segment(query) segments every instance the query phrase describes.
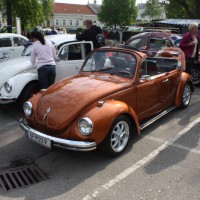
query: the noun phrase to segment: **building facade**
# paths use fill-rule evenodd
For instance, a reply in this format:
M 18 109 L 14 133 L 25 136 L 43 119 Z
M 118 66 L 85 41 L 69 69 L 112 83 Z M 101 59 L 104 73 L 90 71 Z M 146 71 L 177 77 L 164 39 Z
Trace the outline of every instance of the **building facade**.
M 59 28 L 66 29 L 66 31 L 76 30 L 78 28 L 85 28 L 84 23 L 85 20 L 87 19 L 91 19 L 95 25 L 99 26 L 103 26 L 102 25 L 98 20 L 97 17 L 97 14 L 100 8 L 100 5 L 98 5 L 97 6 L 96 1 L 94 1 L 94 4 L 82 5 L 75 4 L 59 3 L 54 3 L 52 12 L 53 14 L 51 18 L 47 23 L 46 25 L 49 27 L 54 26 L 54 27 Z

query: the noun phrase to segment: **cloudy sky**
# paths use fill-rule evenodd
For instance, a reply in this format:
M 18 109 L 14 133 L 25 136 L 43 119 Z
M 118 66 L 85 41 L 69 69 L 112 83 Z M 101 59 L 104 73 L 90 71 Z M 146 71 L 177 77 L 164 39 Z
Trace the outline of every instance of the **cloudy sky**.
M 55 0 L 55 2 L 67 3 L 78 4 L 87 4 L 88 2 L 88 0 Z M 144 3 L 147 1 L 145 0 L 136 0 L 136 5 L 138 3 L 142 3 L 140 2 Z M 97 0 L 97 3 L 100 4 L 101 4 L 102 0 Z M 89 0 L 89 3 L 93 3 L 95 1 L 93 0 Z

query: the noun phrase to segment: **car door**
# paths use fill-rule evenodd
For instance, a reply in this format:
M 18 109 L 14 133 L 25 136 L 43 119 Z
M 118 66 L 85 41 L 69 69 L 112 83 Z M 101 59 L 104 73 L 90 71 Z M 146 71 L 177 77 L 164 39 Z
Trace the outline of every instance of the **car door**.
M 59 50 L 57 54 L 59 59 L 56 63 L 56 81 L 71 76 L 77 75 L 80 72 L 76 69 L 81 67 L 85 59 L 86 55 L 86 45 L 90 47 L 92 51 L 93 47 L 93 46 L 92 42 L 88 42 L 84 41 L 85 42 L 73 42 L 66 44 L 63 45 Z
M 167 107 L 167 103 L 169 96 L 170 91 L 169 90 L 170 83 L 170 79 L 167 73 L 163 72 L 164 73 L 159 73 L 158 67 L 156 62 L 147 62 L 145 59 L 142 64 L 140 71 L 137 88 L 137 111 L 139 120 L 143 120 L 163 110 Z
M 14 49 L 12 43 L 12 38 L 8 37 L 3 37 L 5 38 L 0 38 L 0 62 L 5 61 L 3 60 L 7 60 L 13 58 L 14 58 Z
M 26 40 L 20 37 L 13 37 L 14 52 L 14 57 L 18 57 L 21 56 L 22 53 L 24 49 L 25 45 L 27 42 Z

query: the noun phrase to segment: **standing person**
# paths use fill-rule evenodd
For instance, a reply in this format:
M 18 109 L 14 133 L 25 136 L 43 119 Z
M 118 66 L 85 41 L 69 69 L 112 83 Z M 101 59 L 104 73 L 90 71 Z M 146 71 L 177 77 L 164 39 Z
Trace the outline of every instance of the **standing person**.
M 54 27 L 53 25 L 51 28 L 51 35 L 53 35 L 57 34 L 57 32 Z
M 57 57 L 56 56 L 56 51 L 51 41 L 45 40 L 43 34 L 40 32 L 36 32 L 34 31 L 30 33 L 31 38 L 33 42 L 33 44 L 31 52 L 31 56 L 30 60 L 33 65 L 37 65 L 38 77 L 41 89 L 45 89 L 47 88 L 55 82 L 56 71 L 55 66 L 56 68 L 56 64 L 55 61 Z
M 198 60 L 199 44 L 199 37 L 197 33 L 198 33 L 198 24 L 193 22 L 193 23 L 190 24 L 188 28 L 189 30 L 183 37 L 180 43 L 179 47 L 181 48 L 185 55 L 186 61 L 186 72 L 187 70 L 190 74 L 190 67 L 194 65 L 194 63 Z
M 85 22 L 86 30 L 82 33 L 81 34 L 77 33 L 76 38 L 78 40 L 92 41 L 93 43 L 94 49 L 101 47 L 105 45 L 105 42 L 103 32 L 101 28 L 95 25 L 94 26 L 92 20 L 86 20 Z M 88 48 L 87 49 L 87 45 L 86 48 L 86 52 L 87 54 L 92 50 Z

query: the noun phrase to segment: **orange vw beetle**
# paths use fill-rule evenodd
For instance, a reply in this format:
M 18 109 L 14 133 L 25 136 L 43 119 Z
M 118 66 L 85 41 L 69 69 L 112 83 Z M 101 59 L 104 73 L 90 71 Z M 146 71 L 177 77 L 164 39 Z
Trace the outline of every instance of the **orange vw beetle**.
M 85 151 L 93 150 L 98 147 L 103 153 L 113 157 L 117 156 L 123 152 L 129 143 L 131 136 L 136 133 L 139 135 L 141 130 L 165 114 L 177 107 L 185 108 L 189 105 L 194 88 L 189 74 L 184 71 L 185 66 L 184 55 L 180 49 L 176 48 L 170 48 L 163 50 L 156 57 L 148 58 L 146 54 L 122 47 L 105 47 L 93 51 L 89 54 L 77 76 L 66 78 L 54 84 L 46 90 L 41 91 L 26 102 L 24 106 L 25 119 L 20 119 L 20 125 L 28 138 L 48 148 L 55 146 L 72 150 Z

